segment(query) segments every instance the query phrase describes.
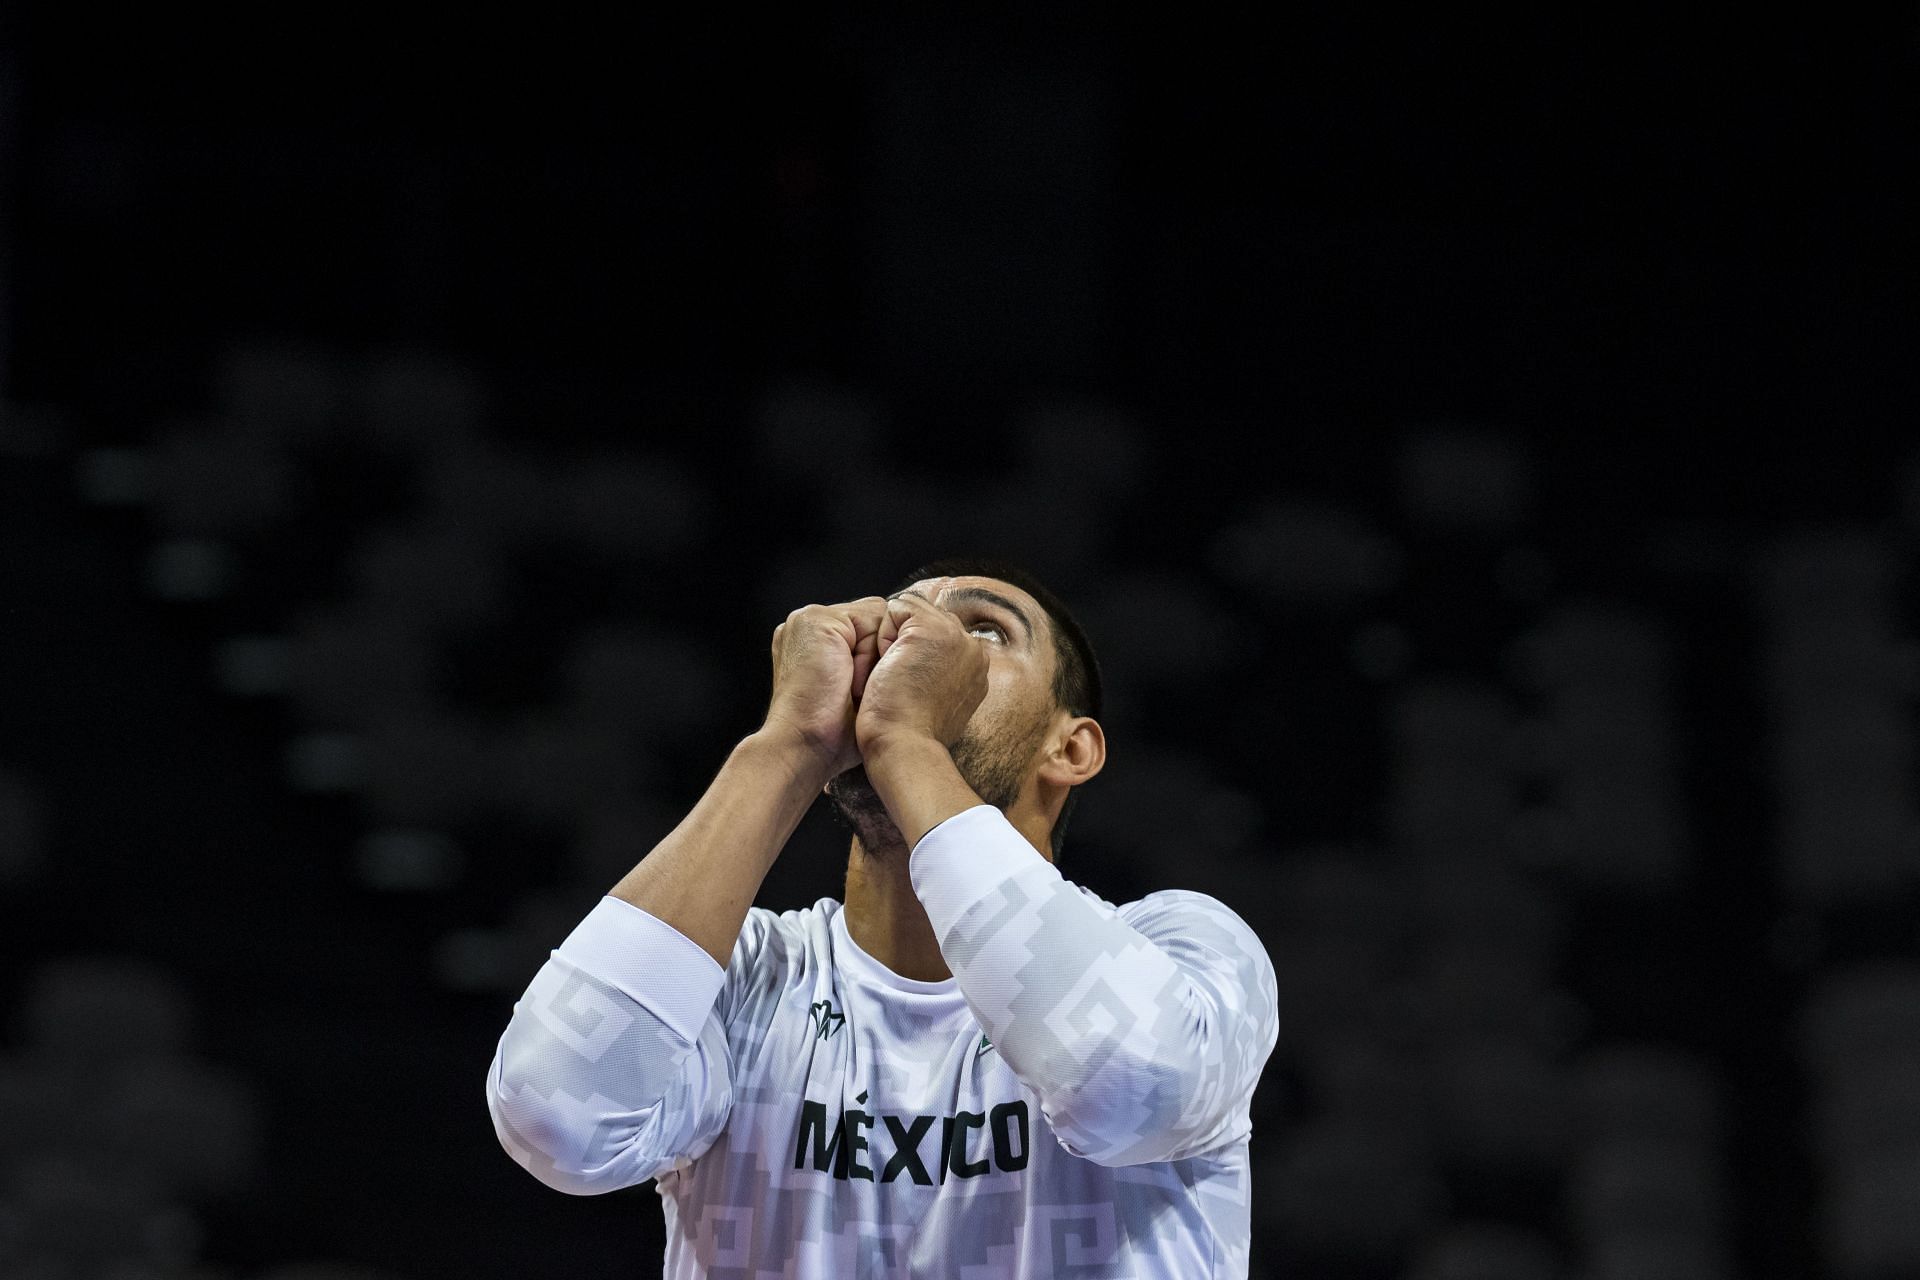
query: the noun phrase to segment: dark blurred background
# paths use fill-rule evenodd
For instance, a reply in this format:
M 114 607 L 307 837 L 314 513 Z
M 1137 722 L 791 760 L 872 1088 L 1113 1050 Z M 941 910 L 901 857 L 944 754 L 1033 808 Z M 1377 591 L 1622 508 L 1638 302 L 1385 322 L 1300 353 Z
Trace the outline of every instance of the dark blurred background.
M 1288 13 L 1253 21 L 1073 13 L 898 19 L 723 13 L 702 22 L 267 11 L 215 21 L 25 7 L 0 12 L 0 1275 L 234 1280 L 652 1275 L 661 1217 L 650 1188 L 574 1201 L 534 1184 L 494 1144 L 481 1079 L 512 1002 L 549 948 L 680 815 L 764 705 L 767 635 L 793 605 L 884 590 L 925 557 L 975 549 L 1026 561 L 1078 605 L 1108 668 L 1112 765 L 1082 796 L 1063 868 L 1115 902 L 1174 885 L 1218 893 L 1261 931 L 1281 975 L 1283 1036 L 1255 1101 L 1256 1275 L 1334 1280 L 1668 1280 L 1920 1276 L 1920 818 L 1913 763 L 1920 668 L 1911 590 L 1920 525 L 1914 166 L 1920 22 L 1900 13 Z M 839 895 L 845 837 L 816 811 L 763 890 L 775 908 Z

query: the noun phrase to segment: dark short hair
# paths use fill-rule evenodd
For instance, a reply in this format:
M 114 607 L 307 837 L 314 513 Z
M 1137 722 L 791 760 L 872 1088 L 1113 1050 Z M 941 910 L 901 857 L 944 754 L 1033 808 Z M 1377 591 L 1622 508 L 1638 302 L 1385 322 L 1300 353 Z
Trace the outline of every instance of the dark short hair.
M 1102 709 L 1102 685 L 1099 664 L 1089 638 L 1063 601 L 1032 573 L 1016 565 L 989 556 L 962 556 L 939 559 L 913 570 L 894 588 L 896 592 L 927 578 L 971 576 L 995 578 L 1018 588 L 1033 598 L 1047 614 L 1056 659 L 1051 691 L 1057 704 L 1072 715 L 1098 718 Z M 1067 823 L 1075 803 L 1077 789 L 1070 789 L 1050 834 L 1050 844 L 1056 859 L 1062 846 Z

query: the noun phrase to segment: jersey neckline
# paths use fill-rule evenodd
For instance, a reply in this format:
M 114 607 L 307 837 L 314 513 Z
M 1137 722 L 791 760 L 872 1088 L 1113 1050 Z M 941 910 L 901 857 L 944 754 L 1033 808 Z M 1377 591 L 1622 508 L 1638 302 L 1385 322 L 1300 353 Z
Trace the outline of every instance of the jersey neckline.
M 962 997 L 955 977 L 934 981 L 916 980 L 897 974 L 863 950 L 853 938 L 847 925 L 844 905 L 836 904 L 839 908 L 834 913 L 830 924 L 837 966 L 848 972 L 863 985 L 884 987 L 903 994 L 924 998 L 951 998 L 958 1002 Z

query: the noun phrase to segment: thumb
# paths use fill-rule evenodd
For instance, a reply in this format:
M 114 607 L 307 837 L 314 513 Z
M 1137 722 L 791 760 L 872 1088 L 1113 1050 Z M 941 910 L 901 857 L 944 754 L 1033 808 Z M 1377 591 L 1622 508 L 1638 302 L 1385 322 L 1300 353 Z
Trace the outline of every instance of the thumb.
M 914 607 L 906 599 L 889 599 L 877 635 L 877 656 L 884 656 L 899 637 L 901 631 L 914 615 Z

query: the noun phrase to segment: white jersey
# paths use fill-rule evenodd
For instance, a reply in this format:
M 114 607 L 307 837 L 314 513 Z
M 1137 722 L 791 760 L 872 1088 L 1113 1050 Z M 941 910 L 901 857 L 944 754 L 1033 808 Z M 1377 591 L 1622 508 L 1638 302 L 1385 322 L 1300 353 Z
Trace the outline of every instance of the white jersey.
M 517 1005 L 488 1072 L 488 1104 L 501 1144 L 541 1182 L 569 1193 L 594 1194 L 656 1178 L 666 1220 L 665 1275 L 676 1280 L 762 1280 L 769 1277 L 866 1278 L 1245 1277 L 1250 1235 L 1249 1098 L 1277 1036 L 1276 979 L 1261 942 L 1234 912 L 1199 892 L 1163 891 L 1118 908 L 1066 880 L 993 807 L 980 805 L 942 822 L 913 848 L 909 873 L 954 978 L 931 983 L 899 977 L 855 946 L 837 901 L 782 913 L 751 909 L 726 970 L 686 937 L 632 904 L 606 897 L 550 957 Z

